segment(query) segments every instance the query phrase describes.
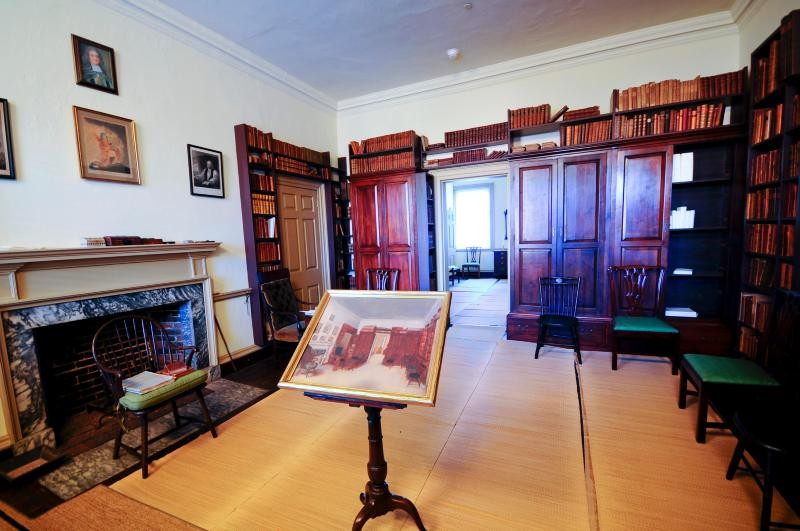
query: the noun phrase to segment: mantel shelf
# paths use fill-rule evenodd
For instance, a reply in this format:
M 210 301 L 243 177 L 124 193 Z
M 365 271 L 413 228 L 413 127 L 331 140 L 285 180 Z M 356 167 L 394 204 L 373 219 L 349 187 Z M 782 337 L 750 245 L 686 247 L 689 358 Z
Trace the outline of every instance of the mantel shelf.
M 182 254 L 207 254 L 215 251 L 222 244 L 218 242 L 195 242 L 193 243 L 109 246 L 60 248 L 11 248 L 7 250 L 0 250 L 0 265 L 11 264 L 53 262 L 108 259 L 121 261 L 125 259 L 147 256 L 152 257 Z

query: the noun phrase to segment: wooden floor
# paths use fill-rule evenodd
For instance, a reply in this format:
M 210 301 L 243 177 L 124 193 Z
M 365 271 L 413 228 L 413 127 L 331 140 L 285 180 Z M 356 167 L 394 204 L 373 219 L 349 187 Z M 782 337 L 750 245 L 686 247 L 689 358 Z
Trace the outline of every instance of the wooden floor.
M 608 353 L 586 352 L 580 373 L 587 432 L 582 436 L 576 376 L 571 352 L 546 346 L 534 361 L 531 344 L 502 340 L 503 326 L 474 326 L 459 319 L 507 312 L 507 284 L 470 285 L 468 280 L 454 291 L 454 326 L 448 335 L 438 406 L 384 412 L 383 423 L 390 489 L 414 500 L 428 529 L 755 529 L 759 497 L 753 481 L 743 476 L 729 482 L 723 477 L 733 444 L 731 436 L 712 436 L 706 445 L 695 444 L 692 433 L 694 408 L 679 410 L 676 405 L 677 377 L 671 376 L 667 364 L 647 358 L 622 361 L 619 372 L 611 373 Z M 310 400 L 298 392 L 279 391 L 220 426 L 218 440 L 206 435 L 156 462 L 147 481 L 135 473 L 112 486 L 117 491 L 206 529 L 348 529 L 360 507 L 357 496 L 366 480 L 367 441 L 365 415 L 360 409 Z M 369 522 L 364 529 L 414 529 L 403 514 L 391 514 Z M 584 468 L 583 442 L 587 442 L 589 467 Z M 778 514 L 787 512 L 780 499 Z

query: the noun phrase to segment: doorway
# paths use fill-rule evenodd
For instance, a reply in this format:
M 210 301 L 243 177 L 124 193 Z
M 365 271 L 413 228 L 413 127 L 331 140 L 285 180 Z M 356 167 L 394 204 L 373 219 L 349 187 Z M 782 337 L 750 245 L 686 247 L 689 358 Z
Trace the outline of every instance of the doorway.
M 324 218 L 323 183 L 307 181 L 285 177 L 279 177 L 277 183 L 278 206 L 280 223 L 280 233 L 284 267 L 289 270 L 292 285 L 298 298 L 313 304 L 318 303 L 329 284 L 326 264 L 328 263 L 327 249 L 323 243 L 326 241 Z

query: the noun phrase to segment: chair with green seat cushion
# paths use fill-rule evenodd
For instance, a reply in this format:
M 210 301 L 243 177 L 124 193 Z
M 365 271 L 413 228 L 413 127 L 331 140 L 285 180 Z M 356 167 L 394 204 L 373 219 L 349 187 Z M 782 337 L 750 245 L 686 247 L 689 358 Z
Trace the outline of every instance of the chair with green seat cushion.
M 112 319 L 101 326 L 95 334 L 92 343 L 93 356 L 111 400 L 122 416 L 129 412 L 139 418 L 141 429 L 141 445 L 135 448 L 122 444 L 123 422 L 119 424 L 112 457 L 118 460 L 121 447 L 141 458 L 142 478 L 148 477 L 149 451 L 149 413 L 164 405 L 171 404 L 176 429 L 181 426 L 181 420 L 204 423 L 215 438 L 217 434 L 202 393 L 208 379 L 205 371 L 192 369 L 191 364 L 196 348 L 192 346 L 177 346 L 171 342 L 167 333 L 161 325 L 147 316 L 127 316 Z M 142 394 L 126 392 L 122 381 L 144 371 L 158 372 L 168 367 L 174 371 L 189 371 L 177 375 L 175 380 Z M 177 400 L 195 394 L 205 419 L 196 419 L 179 414 Z
M 625 353 L 665 355 L 670 358 L 672 374 L 677 374 L 678 370 L 680 334 L 678 330 L 662 319 L 664 311 L 664 268 L 659 266 L 623 265 L 608 267 L 611 314 L 613 318 L 612 329 L 612 369 L 617 371 L 619 354 L 623 345 L 635 344 L 636 350 L 627 348 Z
M 476 278 L 480 278 L 480 267 L 481 247 L 467 247 L 465 251 L 466 253 L 466 260 L 462 265 L 462 277 L 474 276 Z

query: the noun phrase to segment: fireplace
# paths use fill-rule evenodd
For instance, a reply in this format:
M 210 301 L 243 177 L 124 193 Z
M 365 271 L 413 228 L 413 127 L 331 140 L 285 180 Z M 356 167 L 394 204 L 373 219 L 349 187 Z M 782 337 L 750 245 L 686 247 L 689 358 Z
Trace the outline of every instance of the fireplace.
M 191 302 L 184 301 L 107 316 L 97 317 L 33 328 L 33 340 L 40 376 L 46 416 L 55 432 L 57 443 L 61 443 L 61 429 L 69 418 L 92 407 L 103 407 L 107 405 L 108 394 L 95 363 L 92 352 L 92 339 L 98 328 L 111 318 L 133 315 L 143 315 L 153 318 L 162 325 L 173 343 L 180 345 L 195 345 L 195 335 L 191 315 Z
M 91 340 L 98 327 L 113 316 L 134 313 L 153 314 L 158 321 L 167 323 L 170 334 L 176 341 L 198 347 L 192 362 L 196 368 L 209 370 L 212 379 L 219 374 L 217 358 L 211 278 L 207 274 L 206 259 L 220 245 L 214 241 L 198 243 L 130 246 L 99 248 L 44 249 L 0 251 L 0 348 L 2 409 L 9 435 L 0 439 L 0 447 L 11 444 L 16 454 L 44 445 L 56 446 L 55 430 L 64 420 L 104 396 L 91 355 Z

